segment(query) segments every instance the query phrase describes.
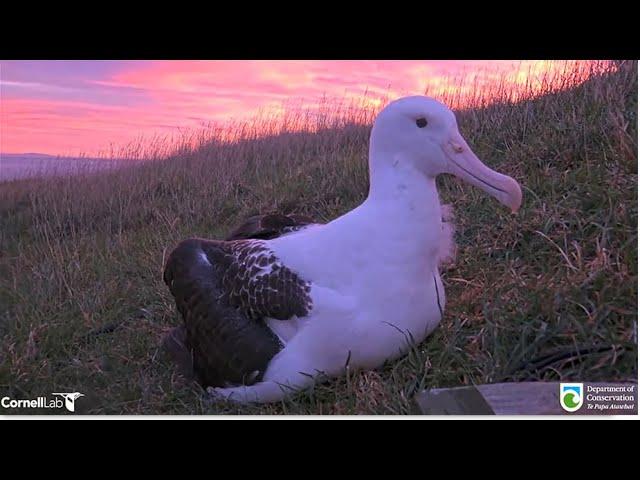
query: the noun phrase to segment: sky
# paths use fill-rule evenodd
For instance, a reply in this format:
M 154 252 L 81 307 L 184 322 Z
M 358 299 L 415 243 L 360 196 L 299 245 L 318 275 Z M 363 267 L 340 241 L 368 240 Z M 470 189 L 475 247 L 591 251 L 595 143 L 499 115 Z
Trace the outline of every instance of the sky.
M 469 93 L 507 75 L 510 88 L 517 89 L 527 81 L 524 71 L 539 74 L 560 66 L 548 61 L 430 61 L 426 60 L 414 61 L 265 61 L 172 61 L 0 61 L 0 153 L 24 153 L 33 152 L 57 155 L 102 154 L 112 148 L 135 140 L 200 128 L 207 124 L 249 119 L 261 112 L 281 112 L 284 104 L 299 101 L 313 106 L 323 97 L 341 99 L 360 99 L 376 108 L 389 99 L 409 94 L 424 94 L 427 87 L 437 93 L 456 90 Z

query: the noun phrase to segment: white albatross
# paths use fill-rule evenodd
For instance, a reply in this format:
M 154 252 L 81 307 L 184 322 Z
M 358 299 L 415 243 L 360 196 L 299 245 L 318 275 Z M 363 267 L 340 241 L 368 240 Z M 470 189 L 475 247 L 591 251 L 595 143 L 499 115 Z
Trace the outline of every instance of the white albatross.
M 481 189 L 516 212 L 523 198 L 518 182 L 487 167 L 476 157 L 460 134 L 452 111 L 432 98 L 412 95 L 392 102 L 379 113 L 371 130 L 369 154 L 370 188 L 367 199 L 355 209 L 326 224 L 309 226 L 281 236 L 225 241 L 193 239 L 184 241 L 171 253 L 164 275 L 183 317 L 186 330 L 185 343 L 201 381 L 213 397 L 242 402 L 274 402 L 311 385 L 320 373 L 331 378 L 343 374 L 347 365 L 353 369 L 372 369 L 405 354 L 411 346 L 408 339 L 421 343 L 439 324 L 445 305 L 445 293 L 438 269 L 452 235 L 443 225 L 442 210 L 436 186 L 437 175 L 450 173 Z

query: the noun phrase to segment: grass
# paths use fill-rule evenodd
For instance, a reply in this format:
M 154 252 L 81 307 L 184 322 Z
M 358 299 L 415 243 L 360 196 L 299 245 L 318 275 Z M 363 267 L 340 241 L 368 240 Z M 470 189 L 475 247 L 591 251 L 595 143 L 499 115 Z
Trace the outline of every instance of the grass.
M 330 115 L 295 115 L 243 124 L 233 139 L 229 131 L 209 130 L 175 145 L 144 150 L 155 161 L 108 173 L 9 182 L 0 185 L 0 397 L 33 398 L 56 391 L 85 393 L 76 403 L 79 414 L 410 414 L 412 394 L 421 389 L 491 382 L 532 380 L 637 381 L 637 62 L 625 62 L 591 71 L 586 82 L 575 86 L 575 67 L 554 74 L 537 96 L 479 104 L 457 112 L 461 131 L 479 157 L 492 167 L 516 178 L 523 185 L 524 203 L 516 217 L 483 193 L 450 177 L 438 179 L 443 202 L 455 205 L 458 251 L 457 262 L 443 273 L 448 297 L 444 319 L 436 332 L 400 360 L 371 372 L 352 372 L 278 404 L 264 406 L 206 405 L 199 387 L 182 380 L 158 346 L 164 333 L 181 321 L 161 276 L 166 255 L 181 239 L 191 236 L 221 237 L 248 214 L 271 211 L 307 213 L 327 222 L 363 201 L 368 185 L 366 160 L 372 110 L 339 108 Z M 494 91 L 484 91 L 479 100 L 496 97 L 507 90 L 499 84 Z M 560 92 L 553 85 L 573 85 Z M 273 135 L 259 136 L 268 127 Z M 296 131 L 306 126 L 314 132 Z M 31 410 L 18 413 L 51 413 Z

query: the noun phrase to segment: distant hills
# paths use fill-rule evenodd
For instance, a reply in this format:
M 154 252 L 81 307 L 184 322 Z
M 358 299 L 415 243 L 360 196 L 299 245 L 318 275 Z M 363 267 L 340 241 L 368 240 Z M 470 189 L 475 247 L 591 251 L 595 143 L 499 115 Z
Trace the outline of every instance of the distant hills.
M 29 152 L 27 153 L 0 153 L 0 160 L 5 159 L 9 160 L 32 159 L 36 158 L 39 159 L 49 159 L 86 160 L 108 160 L 103 158 L 80 156 L 71 156 L 55 155 L 40 153 Z
M 37 157 L 55 157 L 57 156 L 47 154 L 39 153 L 1 153 L 0 151 L 0 158 L 13 158 L 22 157 L 26 158 Z
M 125 165 L 125 161 L 113 159 L 82 157 L 67 157 L 28 152 L 30 153 L 0 153 L 0 182 L 25 178 L 56 176 L 61 176 L 80 173 L 92 173 Z

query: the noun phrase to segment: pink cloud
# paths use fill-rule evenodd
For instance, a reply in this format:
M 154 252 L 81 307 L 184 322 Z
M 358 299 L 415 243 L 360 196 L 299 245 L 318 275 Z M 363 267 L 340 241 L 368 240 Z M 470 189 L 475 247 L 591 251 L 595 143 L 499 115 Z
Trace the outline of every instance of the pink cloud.
M 63 154 L 92 153 L 103 150 L 111 144 L 124 144 L 137 137 L 173 133 L 177 130 L 197 127 L 204 122 L 225 122 L 231 119 L 247 119 L 264 110 L 282 111 L 279 105 L 300 102 L 304 105 L 317 105 L 321 98 L 360 99 L 367 91 L 368 104 L 375 108 L 381 106 L 383 99 L 409 94 L 422 94 L 426 89 L 443 99 L 452 94 L 471 94 L 510 73 L 508 83 L 514 90 L 525 83 L 526 77 L 521 73 L 531 67 L 539 75 L 562 66 L 555 62 L 475 61 L 158 61 L 97 64 L 95 75 L 91 76 L 91 62 L 55 64 L 55 75 L 39 75 L 38 69 L 52 69 L 51 63 L 32 62 L 18 70 L 21 78 L 13 79 L 8 73 L 2 81 L 1 137 L 0 152 L 37 152 Z M 73 78 L 65 83 L 65 67 Z M 67 85 L 62 96 L 60 84 Z

